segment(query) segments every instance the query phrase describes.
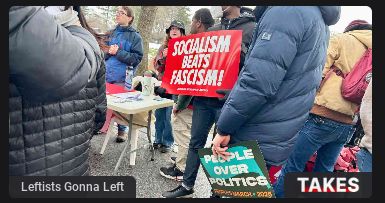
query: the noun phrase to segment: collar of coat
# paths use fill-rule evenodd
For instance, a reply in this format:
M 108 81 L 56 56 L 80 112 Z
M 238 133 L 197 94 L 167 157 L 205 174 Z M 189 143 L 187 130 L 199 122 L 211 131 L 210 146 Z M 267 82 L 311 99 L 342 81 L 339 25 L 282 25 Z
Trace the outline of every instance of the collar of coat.
M 129 25 L 130 26 L 123 26 L 117 25 L 116 30 L 120 32 L 137 32 L 133 27 Z

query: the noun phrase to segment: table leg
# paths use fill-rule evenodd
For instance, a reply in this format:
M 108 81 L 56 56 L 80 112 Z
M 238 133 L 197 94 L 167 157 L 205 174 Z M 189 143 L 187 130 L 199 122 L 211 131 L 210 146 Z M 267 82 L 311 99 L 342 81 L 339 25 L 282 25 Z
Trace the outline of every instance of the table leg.
M 151 161 L 154 161 L 155 150 L 154 150 L 151 140 L 151 123 L 152 111 L 151 109 L 148 113 L 148 120 L 147 131 L 147 135 L 150 146 L 150 150 L 152 154 L 151 157 Z
M 114 170 L 114 174 L 116 174 L 118 167 L 119 167 L 123 157 L 124 157 L 125 151 L 126 151 L 128 146 L 130 143 L 127 139 L 124 149 L 121 154 L 117 163 Z M 132 128 L 133 120 L 133 114 L 128 114 L 130 115 L 129 124 L 129 130 L 128 135 L 131 136 L 132 136 L 132 132 L 133 132 Z

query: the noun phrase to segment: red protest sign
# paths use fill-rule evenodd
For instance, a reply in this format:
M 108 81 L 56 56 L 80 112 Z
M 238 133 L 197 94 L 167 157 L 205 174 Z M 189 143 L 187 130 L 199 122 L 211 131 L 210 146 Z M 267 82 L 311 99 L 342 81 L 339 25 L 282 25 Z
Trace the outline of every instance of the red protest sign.
M 165 72 L 162 81 L 162 87 L 166 89 L 169 94 L 176 94 L 211 97 L 224 97 L 214 91 L 220 89 L 232 89 L 237 79 L 239 69 L 242 34 L 242 30 L 221 30 L 196 34 L 169 40 Z

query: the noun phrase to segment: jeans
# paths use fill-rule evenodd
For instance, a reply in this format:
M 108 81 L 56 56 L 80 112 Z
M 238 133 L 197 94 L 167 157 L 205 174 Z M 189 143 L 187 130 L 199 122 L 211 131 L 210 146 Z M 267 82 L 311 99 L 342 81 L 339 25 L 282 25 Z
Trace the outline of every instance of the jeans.
M 127 132 L 127 126 L 122 125 L 118 124 L 118 132 L 123 132 L 121 131 Z
M 276 197 L 284 197 L 284 178 L 286 173 L 293 172 L 303 172 L 306 163 L 315 152 L 317 152 L 317 156 L 313 172 L 332 172 L 337 159 L 345 143 L 349 141 L 353 133 L 353 126 L 348 124 L 337 122 L 314 114 L 310 114 L 309 117 L 300 131 L 299 130 L 295 146 L 286 163 L 283 167 L 280 175 L 277 181 L 273 186 L 275 191 Z
M 191 137 L 188 152 L 185 171 L 183 178 L 183 185 L 193 189 L 195 182 L 200 164 L 200 161 L 198 153 L 198 149 L 202 149 L 205 146 L 210 130 L 219 117 L 220 112 L 223 105 L 224 104 L 215 98 L 196 97 L 194 98 L 193 107 L 194 105 L 192 118 Z
M 161 144 L 167 147 L 171 147 L 174 141 L 172 126 L 171 121 L 171 116 L 173 107 L 164 107 L 166 108 L 162 108 L 155 110 L 155 115 L 156 119 L 155 124 L 155 139 L 154 143 Z
M 372 154 L 365 148 L 361 148 L 356 155 L 358 168 L 360 172 L 372 172 Z

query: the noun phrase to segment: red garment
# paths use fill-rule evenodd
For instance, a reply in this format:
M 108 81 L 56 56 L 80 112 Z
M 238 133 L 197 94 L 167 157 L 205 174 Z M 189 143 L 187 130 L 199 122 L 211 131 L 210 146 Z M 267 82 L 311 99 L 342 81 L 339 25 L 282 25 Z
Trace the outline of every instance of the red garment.
M 109 83 L 106 82 L 106 95 L 115 94 L 129 92 L 136 91 L 134 90 L 128 90 L 124 88 L 126 87 L 118 85 Z
M 341 151 L 334 166 L 334 172 L 338 171 L 341 172 L 359 172 L 358 166 L 356 165 L 357 161 L 356 154 L 360 149 L 357 145 L 356 147 L 348 148 L 350 147 L 344 147 Z M 312 172 L 313 170 L 316 158 L 316 152 L 309 160 L 306 164 L 305 167 L 304 172 Z
M 271 184 L 274 184 L 277 180 L 278 176 L 279 178 L 280 171 L 282 167 L 283 166 L 271 166 L 269 172 L 269 176 Z

